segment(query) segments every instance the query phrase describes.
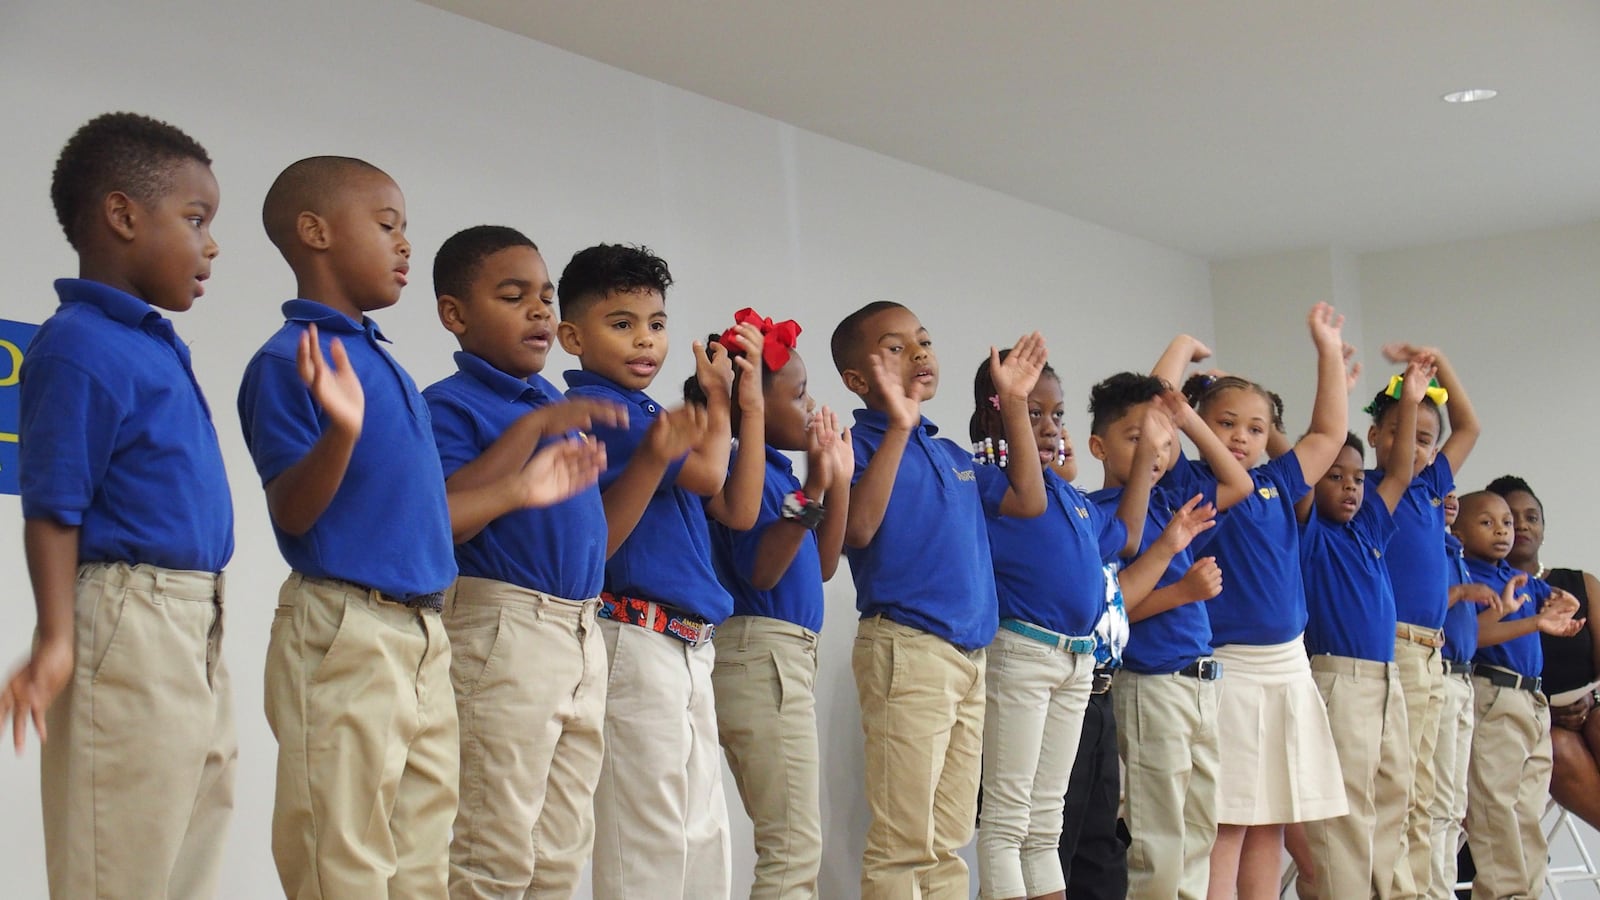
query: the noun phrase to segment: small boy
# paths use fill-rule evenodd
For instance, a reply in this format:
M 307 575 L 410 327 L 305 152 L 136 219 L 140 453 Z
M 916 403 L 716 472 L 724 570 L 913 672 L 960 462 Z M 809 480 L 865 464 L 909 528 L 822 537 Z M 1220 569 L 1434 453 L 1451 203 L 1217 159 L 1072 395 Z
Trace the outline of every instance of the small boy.
M 1510 566 L 1505 559 L 1512 546 L 1515 524 L 1508 503 L 1497 494 L 1483 491 L 1462 495 L 1454 532 L 1461 541 L 1471 579 L 1501 594 L 1504 602 L 1479 614 L 1478 650 L 1474 659 L 1474 730 L 1470 763 L 1466 829 L 1476 871 L 1473 896 L 1536 898 L 1542 891 L 1548 863 L 1547 840 L 1539 822 L 1548 799 L 1552 766 L 1549 706 L 1540 686 L 1543 657 L 1540 632 L 1558 636 L 1574 635 L 1584 622 L 1572 618 L 1580 607 L 1575 597 Z
M 1355 434 L 1347 434 L 1345 444 L 1312 493 L 1295 504 L 1301 527 L 1301 572 L 1309 611 L 1305 639 L 1314 679 L 1325 703 L 1343 780 L 1348 814 L 1303 824 L 1307 865 L 1300 865 L 1296 893 L 1308 900 L 1396 896 L 1396 867 L 1404 865 L 1401 836 L 1409 804 L 1409 733 L 1391 626 L 1396 620 L 1393 590 L 1384 558 L 1396 529 L 1393 512 L 1407 490 L 1407 482 L 1397 478 L 1377 483 L 1375 497 L 1366 495 L 1365 448 Z M 1418 411 L 1431 370 L 1431 361 L 1419 358 L 1409 365 L 1406 384 L 1391 413 L 1396 427 L 1379 462 L 1388 467 L 1405 466 L 1414 455 Z
M 957 851 L 971 840 L 975 820 L 985 702 L 985 651 L 998 629 L 998 603 L 984 519 L 985 510 L 1023 519 L 1043 513 L 1047 501 L 1038 453 L 1012 454 L 1005 479 L 993 481 L 981 496 L 970 450 L 936 436 L 937 428 L 920 413 L 938 387 L 938 365 L 927 330 L 909 308 L 881 300 L 847 315 L 831 336 L 832 357 L 847 389 L 861 397 L 868 408 L 856 411 L 853 433 L 855 465 L 844 541 L 862 615 L 852 656 L 865 738 L 865 779 L 871 818 L 863 855 L 862 898 L 968 897 L 969 870 Z M 1027 447 L 1033 439 L 1026 401 L 1047 359 L 1043 339 L 1036 333 L 1024 337 L 1004 361 L 991 363 L 1005 435 L 1012 446 Z
M 39 731 L 46 862 L 52 898 L 215 896 L 237 759 L 229 676 L 221 657 L 224 569 L 234 549 L 231 499 L 218 440 L 186 346 L 160 311 L 186 312 L 202 293 L 218 248 L 209 231 L 220 197 L 205 149 L 169 124 L 128 112 L 94 118 L 71 136 L 57 161 L 50 191 L 58 218 L 79 259 L 79 278 L 55 281 L 61 305 L 33 338 L 21 370 L 20 482 L 26 549 L 39 618 L 32 656 L 0 693 L 0 723 L 11 714 L 18 752 L 22 752 L 29 717 Z
M 609 666 L 603 761 L 595 799 L 594 889 L 596 896 L 626 900 L 714 900 L 730 892 L 731 856 L 711 679 L 715 627 L 731 614 L 732 599 L 712 571 L 707 513 L 741 531 L 754 523 L 763 483 L 763 407 L 759 390 L 741 392 L 742 444 L 748 447 L 729 468 L 732 365 L 720 345 L 694 345 L 697 376 L 708 400 L 704 410 L 692 406 L 668 412 L 646 394 L 669 350 L 665 294 L 673 279 L 666 263 L 643 248 L 601 244 L 576 253 L 559 282 L 560 344 L 583 368 L 565 373 L 569 396 L 621 404 L 628 412 L 628 428 L 595 427 L 609 460 L 600 488 L 615 551 L 608 562 L 598 614 Z M 661 417 L 684 420 L 669 427 L 654 427 Z M 744 350 L 759 350 L 759 331 Z
M 479 226 L 456 233 L 442 244 L 432 266 L 440 320 L 463 347 L 455 356 L 458 372 L 424 390 L 444 475 L 460 575 L 442 613 L 452 649 L 451 674 L 460 722 L 461 794 L 451 842 L 450 896 L 571 898 L 594 841 L 593 797 L 600 770 L 606 690 L 606 653 L 595 620 L 608 546 L 605 508 L 593 480 L 605 455 L 598 442 L 566 442 L 563 435 L 595 424 L 626 425 L 627 415 L 618 404 L 594 400 L 563 402 L 559 390 L 540 375 L 555 335 L 554 288 L 538 247 L 520 232 L 501 226 Z M 583 489 L 559 505 L 539 509 L 539 492 L 551 486 L 534 451 L 545 444 L 582 449 L 593 458 Z M 638 454 L 633 465 L 649 464 L 647 454 Z
M 1170 523 L 1211 505 L 1223 511 L 1249 495 L 1254 486 L 1245 470 L 1188 403 L 1159 378 L 1123 372 L 1095 386 L 1091 394 L 1091 453 L 1104 464 L 1104 487 L 1089 498 L 1110 512 L 1134 480 L 1136 460 L 1161 478 L 1151 491 L 1139 556 L 1122 571 L 1120 581 L 1132 626 L 1112 695 L 1118 724 L 1119 749 L 1125 762 L 1128 827 L 1133 839 L 1128 854 L 1130 896 L 1203 898 L 1207 889 L 1210 853 L 1215 836 L 1219 755 L 1216 708 L 1222 670 L 1211 654 L 1209 618 L 1200 603 L 1219 593 L 1222 574 L 1211 557 L 1195 560 L 1194 551 L 1207 536 L 1179 542 L 1166 533 Z M 1210 469 L 1189 462 L 1176 443 L 1154 459 L 1142 445 L 1146 441 L 1173 439 L 1165 423 L 1157 430 L 1150 413 L 1161 409 L 1198 448 Z

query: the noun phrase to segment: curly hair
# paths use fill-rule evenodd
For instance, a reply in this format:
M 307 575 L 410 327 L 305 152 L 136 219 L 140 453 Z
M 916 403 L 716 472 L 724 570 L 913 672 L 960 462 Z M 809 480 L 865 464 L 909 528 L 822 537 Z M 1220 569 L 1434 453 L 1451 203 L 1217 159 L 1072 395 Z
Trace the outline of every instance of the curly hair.
M 1154 376 L 1131 372 L 1123 372 L 1112 376 L 1092 387 L 1088 410 L 1091 416 L 1091 433 L 1104 437 L 1107 429 L 1111 424 L 1119 420 L 1133 407 L 1161 396 L 1169 389 L 1169 385 L 1163 380 Z
M 561 316 L 564 320 L 572 320 L 598 301 L 613 292 L 627 293 L 653 291 L 665 298 L 673 279 L 667 263 L 644 246 L 601 244 L 580 251 L 574 255 L 565 268 L 559 280 L 558 299 Z
M 84 231 L 99 204 L 112 192 L 121 192 L 143 204 L 152 204 L 173 188 L 175 169 L 191 160 L 210 167 L 212 159 L 197 141 L 173 125 L 132 112 L 116 112 L 99 115 L 79 128 L 68 140 L 55 163 L 50 192 L 56 216 L 72 248 L 81 250 Z

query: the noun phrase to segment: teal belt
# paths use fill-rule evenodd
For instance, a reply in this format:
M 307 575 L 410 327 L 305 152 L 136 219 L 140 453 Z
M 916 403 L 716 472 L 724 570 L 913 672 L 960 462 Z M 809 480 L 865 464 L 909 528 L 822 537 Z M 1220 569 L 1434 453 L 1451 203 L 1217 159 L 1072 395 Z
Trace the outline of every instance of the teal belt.
M 1001 620 L 999 624 L 1001 628 L 1070 653 L 1079 654 L 1090 654 L 1094 652 L 1096 641 L 1091 637 L 1071 637 L 1038 627 L 1017 619 L 1009 618 Z

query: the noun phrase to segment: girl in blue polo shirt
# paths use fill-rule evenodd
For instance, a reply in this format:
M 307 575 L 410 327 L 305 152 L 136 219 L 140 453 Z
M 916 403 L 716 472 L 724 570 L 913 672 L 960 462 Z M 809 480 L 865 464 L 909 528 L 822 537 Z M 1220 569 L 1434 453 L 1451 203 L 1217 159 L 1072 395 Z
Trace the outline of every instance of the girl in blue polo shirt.
M 1070 482 L 1078 468 L 1062 422 L 1065 395 L 1058 375 L 1046 364 L 1027 400 L 1033 445 L 1007 447 L 989 358 L 982 361 L 975 378 L 975 410 L 969 428 L 980 489 L 1003 490 L 1010 454 L 1036 453 L 1042 464 L 1048 504 L 1043 516 L 1019 519 L 988 510 L 986 520 L 999 604 L 999 631 L 987 657 L 982 779 L 984 802 L 978 834 L 980 893 L 985 898 L 1042 897 L 1064 891 L 1065 881 L 1057 848 L 1062 830 L 1063 805 L 1093 680 L 1096 625 L 1107 598 L 1105 564 L 1135 553 L 1140 546 L 1160 443 L 1154 440 L 1140 443 L 1131 480 L 1114 512 L 1092 503 Z M 1147 408 L 1145 426 L 1152 434 L 1165 428 Z
M 1219 519 L 1211 550 L 1225 575 L 1222 591 L 1205 605 L 1213 631 L 1214 654 L 1226 671 L 1218 706 L 1218 728 L 1228 738 L 1219 773 L 1218 834 L 1211 854 L 1210 897 L 1270 898 L 1278 896 L 1284 824 L 1322 819 L 1347 812 L 1326 711 L 1315 688 L 1302 639 L 1307 617 L 1299 563 L 1298 526 L 1294 506 L 1325 473 L 1343 445 L 1347 431 L 1348 393 L 1354 373 L 1346 371 L 1346 358 L 1352 351 L 1341 340 L 1343 318 L 1327 303 L 1318 303 L 1308 313 L 1308 327 L 1317 355 L 1317 390 L 1309 430 L 1292 448 L 1283 432 L 1281 400 L 1258 384 L 1236 376 L 1211 374 L 1191 377 L 1183 390 L 1206 424 L 1249 471 L 1254 492 Z M 1180 337 L 1158 363 L 1154 374 L 1175 383 L 1198 353 Z
M 735 322 L 758 327 L 763 338 L 759 362 L 764 400 L 765 478 L 756 525 L 737 531 L 713 519 L 710 523 L 712 562 L 719 579 L 733 597 L 733 615 L 722 623 L 714 639 L 716 658 L 712 676 L 720 742 L 753 827 L 757 855 L 752 896 L 814 895 L 821 864 L 820 756 L 813 690 L 817 668 L 817 644 L 824 613 L 823 583 L 834 575 L 842 549 L 854 456 L 848 433 L 841 439 L 838 418 L 827 406 L 818 410 L 808 390 L 807 368 L 795 348 L 801 328 L 791 320 L 775 323 L 747 308 L 735 313 Z M 797 478 L 786 452 L 805 452 L 807 465 L 804 482 Z M 743 355 L 731 329 L 716 341 L 736 355 Z M 684 387 L 689 400 L 697 400 L 698 382 L 693 379 Z M 733 428 L 739 429 L 739 413 L 735 410 Z M 735 379 L 750 376 L 741 368 Z

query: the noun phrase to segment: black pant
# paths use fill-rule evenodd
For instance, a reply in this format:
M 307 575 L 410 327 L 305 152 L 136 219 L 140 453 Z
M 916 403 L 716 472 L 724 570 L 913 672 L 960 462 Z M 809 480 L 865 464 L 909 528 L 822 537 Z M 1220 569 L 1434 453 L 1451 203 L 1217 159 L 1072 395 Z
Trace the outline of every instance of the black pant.
M 1065 802 L 1063 828 L 1059 852 L 1067 884 L 1067 895 L 1075 900 L 1126 900 L 1128 883 L 1126 851 L 1130 841 L 1125 825 L 1117 819 L 1120 793 L 1116 725 L 1110 692 L 1091 696 L 1087 706 L 1079 749 L 1074 763 Z

